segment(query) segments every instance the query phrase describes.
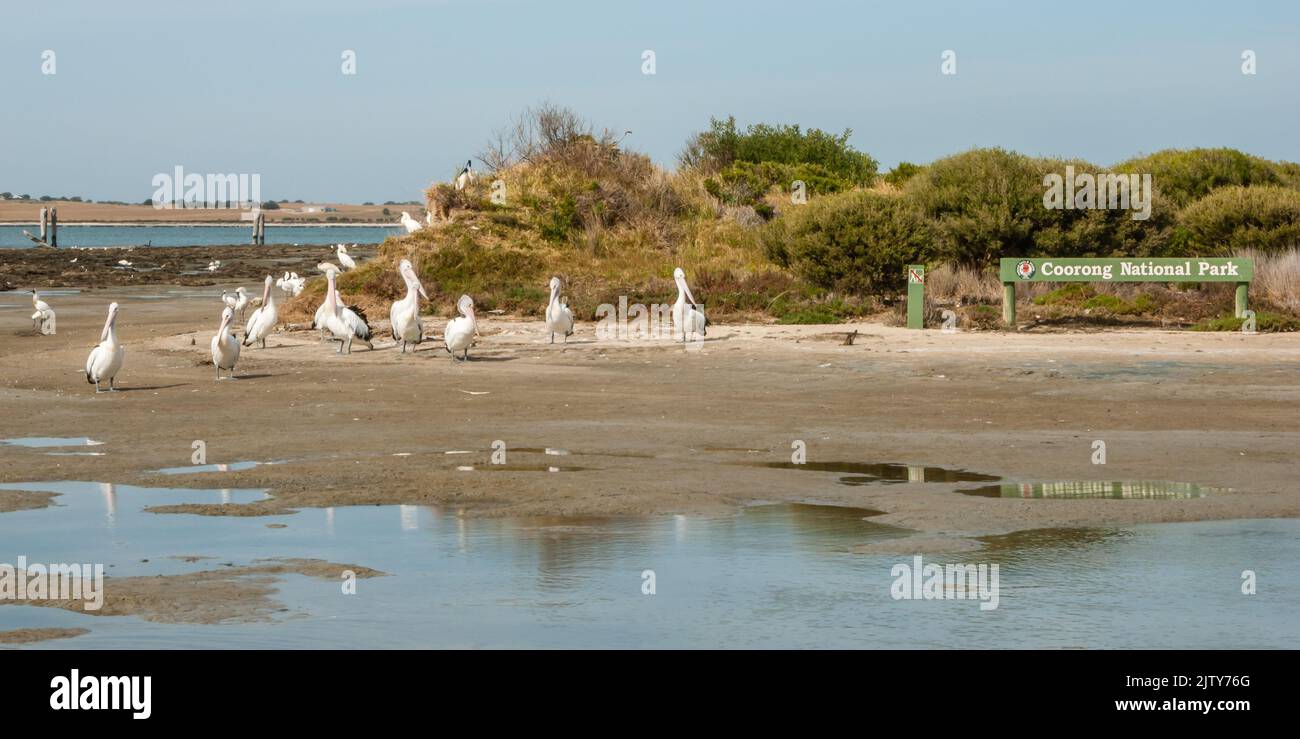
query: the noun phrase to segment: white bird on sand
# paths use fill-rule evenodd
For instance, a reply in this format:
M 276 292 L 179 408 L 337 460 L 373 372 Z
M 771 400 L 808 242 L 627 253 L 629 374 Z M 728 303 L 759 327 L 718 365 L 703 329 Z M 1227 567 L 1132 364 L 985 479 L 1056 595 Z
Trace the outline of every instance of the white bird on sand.
M 360 341 L 373 350 L 373 346 L 369 340 L 369 329 L 360 315 L 341 306 L 341 297 L 335 288 L 335 272 L 330 270 L 327 274 L 327 292 L 322 326 L 340 343 L 337 354 L 349 354 L 354 339 Z
M 276 284 L 285 292 L 290 294 L 295 297 L 299 295 L 303 290 L 305 286 L 305 278 L 299 277 L 296 272 L 285 272 L 282 278 L 279 279 Z
M 95 385 L 97 393 L 101 391 L 100 382 L 108 382 L 110 392 L 115 392 L 114 379 L 123 364 L 124 350 L 116 337 L 115 325 L 119 307 L 115 302 L 109 305 L 107 318 L 98 344 L 89 355 L 85 366 L 87 381 Z
M 456 177 L 454 181 L 454 186 L 457 191 L 461 191 L 469 184 L 473 182 L 474 178 L 474 174 L 472 170 L 472 160 L 467 160 L 466 165 Z
M 343 244 L 338 244 L 336 248 L 336 255 L 339 263 L 343 270 L 351 270 L 356 268 L 356 263 L 346 251 L 347 247 Z
M 127 260 L 123 259 L 117 262 L 117 264 L 124 267 L 128 267 L 132 266 L 132 262 Z
M 559 277 L 552 277 L 550 281 L 550 298 L 545 313 L 546 323 L 551 335 L 550 343 L 554 344 L 554 337 L 558 332 L 563 336 L 566 344 L 568 336 L 574 333 L 574 319 L 571 309 L 560 299 L 561 282 Z
M 240 341 L 229 332 L 234 320 L 234 309 L 227 307 L 223 309 L 218 331 L 211 340 L 211 351 L 217 380 L 222 379 L 220 373 L 222 369 L 229 370 L 228 379 L 234 379 L 234 369 L 239 357 L 241 346 Z
M 56 333 L 56 317 L 55 313 L 46 302 L 40 299 L 37 290 L 32 290 L 32 298 L 34 309 L 34 313 L 32 314 L 33 328 L 38 330 L 43 335 L 52 335 Z
M 261 347 L 266 348 L 265 340 L 275 329 L 278 319 L 278 313 L 271 292 L 272 278 L 268 275 L 265 279 L 261 306 L 256 309 L 245 325 L 243 345 L 248 346 L 257 341 L 261 341 Z
M 422 295 L 427 300 L 428 296 L 408 259 L 402 259 L 398 270 L 406 285 L 407 291 L 405 298 L 393 303 L 390 309 L 390 322 L 393 339 L 401 344 L 401 352 L 405 352 L 408 345 L 417 345 L 423 341 L 422 326 L 419 315 L 419 299 Z
M 221 264 L 220 260 L 214 260 L 209 262 L 207 269 L 208 271 L 213 272 L 220 268 Z
M 674 328 L 674 341 L 680 334 L 684 343 L 687 339 L 687 335 L 706 335 L 707 320 L 699 305 L 694 298 L 686 282 L 684 271 L 677 267 L 674 271 L 674 277 L 678 290 L 677 298 L 672 309 Z
M 408 212 L 403 211 L 401 214 L 400 225 L 404 227 L 408 234 L 413 233 L 421 229 L 424 225 L 411 217 Z
M 250 299 L 244 287 L 241 286 L 236 289 L 236 300 L 233 307 L 235 311 L 239 312 L 241 320 L 243 320 L 243 314 L 250 302 Z
M 462 360 L 468 360 L 468 349 L 472 344 L 477 331 L 473 300 L 467 295 L 462 295 L 458 301 L 457 308 L 461 315 L 453 319 L 448 323 L 444 333 L 445 346 L 455 359 L 457 352 L 463 352 Z

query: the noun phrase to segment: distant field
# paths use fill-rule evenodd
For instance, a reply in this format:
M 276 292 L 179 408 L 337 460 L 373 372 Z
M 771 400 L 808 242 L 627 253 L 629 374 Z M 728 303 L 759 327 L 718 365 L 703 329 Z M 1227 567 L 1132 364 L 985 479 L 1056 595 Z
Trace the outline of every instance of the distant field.
M 66 201 L 34 201 L 0 200 L 0 223 L 38 222 L 41 207 L 57 207 L 59 223 L 112 222 L 211 222 L 239 222 L 241 211 L 220 209 L 157 209 L 147 205 L 119 205 Z M 265 210 L 267 223 L 299 223 L 312 224 L 336 222 L 371 223 L 396 223 L 403 209 L 419 219 L 423 216 L 423 207 L 410 205 L 366 205 L 321 203 L 282 203 L 279 210 Z M 386 206 L 392 215 L 382 214 Z M 335 212 L 325 212 L 323 208 L 332 208 Z

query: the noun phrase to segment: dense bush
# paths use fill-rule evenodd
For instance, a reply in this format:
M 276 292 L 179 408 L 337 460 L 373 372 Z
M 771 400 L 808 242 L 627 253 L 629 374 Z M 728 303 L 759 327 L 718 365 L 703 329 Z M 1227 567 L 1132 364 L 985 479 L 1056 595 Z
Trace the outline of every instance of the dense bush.
M 769 257 L 778 263 L 791 268 L 815 286 L 855 293 L 885 292 L 900 289 L 904 282 L 904 269 L 909 264 L 922 263 L 928 258 L 932 236 L 930 223 L 909 198 L 880 192 L 859 190 L 825 197 L 788 211 L 786 216 L 764 228 L 761 241 Z
M 1300 191 L 1274 186 L 1258 187 L 1229 187 L 1221 188 L 1187 206 L 1180 214 L 1178 231 L 1189 252 L 1205 255 L 1227 255 L 1242 249 L 1254 249 L 1267 252 L 1300 245 Z
M 1152 175 L 1154 187 L 1177 206 L 1182 207 L 1220 187 L 1231 186 L 1274 185 L 1283 183 L 1282 171 L 1276 163 L 1229 148 L 1199 149 L 1188 150 L 1166 149 L 1147 156 L 1131 159 L 1114 166 L 1113 172 L 1148 173 Z
M 791 165 L 806 164 L 817 165 L 829 176 L 842 180 L 849 185 L 868 186 L 875 178 L 878 163 L 868 155 L 854 149 L 848 142 L 853 132 L 849 128 L 837 135 L 814 129 L 803 130 L 797 125 L 752 124 L 743 133 L 737 129 L 734 116 L 725 120 L 711 119 L 710 130 L 693 136 L 680 156 L 680 164 L 710 172 L 721 172 L 737 162 L 759 164 L 767 162 Z
M 886 182 L 896 187 L 901 187 L 908 181 L 925 170 L 925 166 L 913 164 L 909 162 L 903 161 L 896 166 L 882 178 Z

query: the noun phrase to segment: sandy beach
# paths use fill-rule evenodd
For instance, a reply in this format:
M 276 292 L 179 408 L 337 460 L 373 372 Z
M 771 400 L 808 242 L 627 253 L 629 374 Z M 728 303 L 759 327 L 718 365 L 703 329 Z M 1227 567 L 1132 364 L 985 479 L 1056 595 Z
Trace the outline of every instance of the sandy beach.
M 217 295 L 234 283 L 204 287 L 212 296 L 170 296 L 158 286 L 105 288 L 57 297 L 59 334 L 40 337 L 29 329 L 22 295 L 8 296 L 0 352 L 0 408 L 13 422 L 5 436 L 89 436 L 102 456 L 43 456 L 43 450 L 0 445 L 0 482 L 83 480 L 171 487 L 266 488 L 270 499 L 254 503 L 169 505 L 155 512 L 255 516 L 323 506 L 402 504 L 449 506 L 468 516 L 718 513 L 761 501 L 823 502 L 881 511 L 875 521 L 914 530 L 917 549 L 961 548 L 968 537 L 1040 528 L 1300 515 L 1294 452 L 1300 445 L 1299 336 L 1131 330 L 950 334 L 863 324 L 836 326 L 714 325 L 700 352 L 669 343 L 596 340 L 593 323 L 581 323 L 567 344 L 549 345 L 540 321 L 484 316 L 470 362 L 454 362 L 436 339 L 402 357 L 378 319 L 376 348 L 339 357 L 311 331 L 277 332 L 263 349 L 245 348 L 235 381 L 214 381 L 208 345 L 215 328 Z M 1175 481 L 1228 489 L 1201 497 L 1169 500 L 1022 500 L 955 494 L 993 481 L 1024 483 L 1066 481 Z M 95 395 L 81 369 L 111 299 L 122 304 L 118 330 L 127 354 L 117 393 Z M 194 440 L 206 442 L 206 463 L 260 462 L 237 471 L 166 475 L 155 470 L 190 466 Z M 42 504 L 45 498 L 0 491 L 0 511 Z M 807 465 L 790 465 L 795 442 L 806 447 Z M 1106 443 L 1106 465 L 1092 464 L 1096 440 Z M 494 444 L 506 450 L 506 464 L 491 464 Z M 440 336 L 444 320 L 426 318 L 428 326 Z M 843 346 L 844 333 L 861 332 L 853 346 Z M 948 481 L 974 472 L 977 482 Z

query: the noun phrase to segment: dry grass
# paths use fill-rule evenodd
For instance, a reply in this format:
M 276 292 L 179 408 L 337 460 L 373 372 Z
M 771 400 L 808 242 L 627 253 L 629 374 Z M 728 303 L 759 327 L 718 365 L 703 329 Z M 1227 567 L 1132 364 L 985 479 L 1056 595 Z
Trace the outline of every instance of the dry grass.
M 1292 248 L 1272 253 L 1263 253 L 1250 250 L 1243 250 L 1236 255 L 1254 259 L 1255 276 L 1251 286 L 1252 297 L 1291 313 L 1300 314 L 1300 248 Z

